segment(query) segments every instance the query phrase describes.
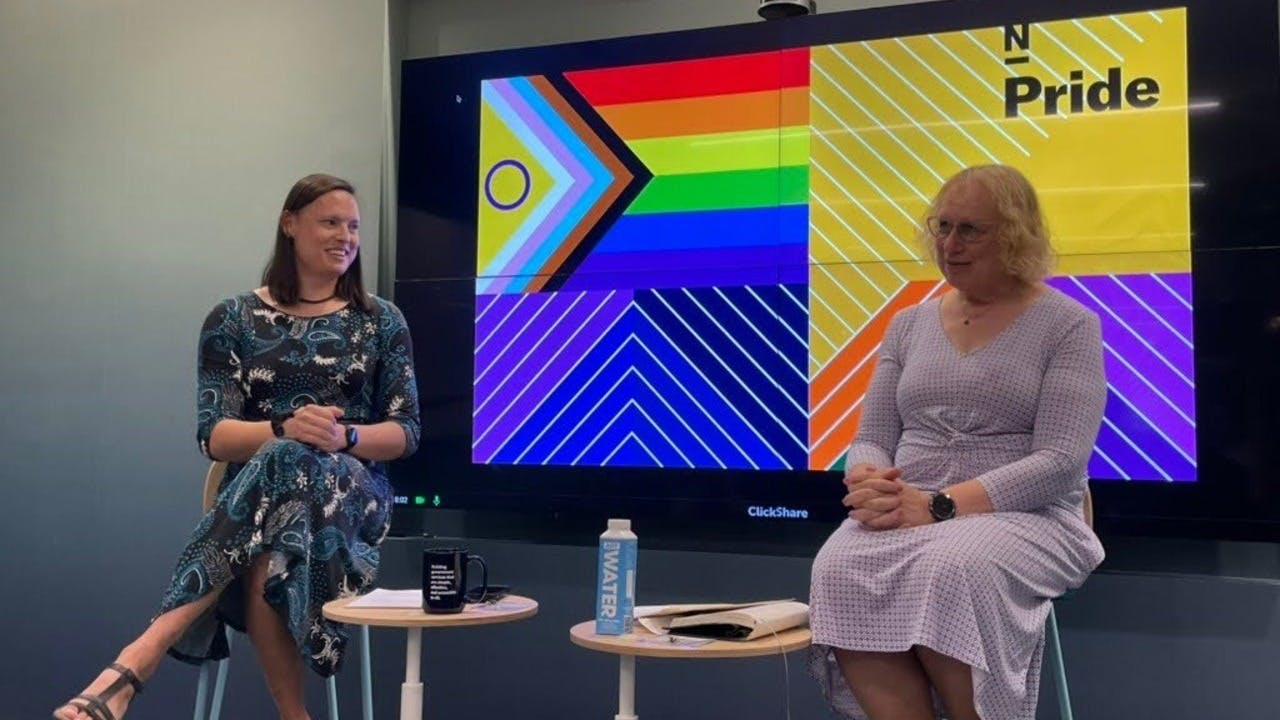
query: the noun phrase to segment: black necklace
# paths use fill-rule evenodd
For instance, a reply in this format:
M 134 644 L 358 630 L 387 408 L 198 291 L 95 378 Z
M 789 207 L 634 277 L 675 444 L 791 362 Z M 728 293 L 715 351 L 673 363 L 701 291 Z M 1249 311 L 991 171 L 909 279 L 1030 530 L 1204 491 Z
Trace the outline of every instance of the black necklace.
M 337 297 L 336 292 L 326 297 L 319 299 L 309 299 L 302 297 L 298 297 L 298 302 L 309 304 L 320 304 L 331 300 Z

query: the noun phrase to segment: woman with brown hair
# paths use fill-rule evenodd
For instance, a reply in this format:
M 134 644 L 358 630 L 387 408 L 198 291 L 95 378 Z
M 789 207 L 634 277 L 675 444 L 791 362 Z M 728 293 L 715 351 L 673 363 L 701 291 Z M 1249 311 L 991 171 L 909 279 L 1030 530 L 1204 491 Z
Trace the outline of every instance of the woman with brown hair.
M 337 670 L 347 641 L 345 631 L 322 617 L 323 602 L 371 587 L 391 513 L 392 493 L 382 462 L 412 454 L 419 440 L 418 402 L 408 328 L 396 306 L 363 290 L 359 250 L 359 210 L 351 183 L 320 173 L 299 180 L 287 196 L 278 221 L 275 248 L 263 276 L 263 287 L 222 301 L 209 314 L 200 335 L 198 377 L 198 442 L 205 455 L 229 464 L 214 507 L 203 517 L 183 551 L 155 619 L 84 692 L 53 712 L 57 720 L 118 720 L 166 654 L 194 663 L 228 656 L 224 623 L 249 634 L 282 720 L 308 719 L 303 700 L 304 665 L 327 677 Z

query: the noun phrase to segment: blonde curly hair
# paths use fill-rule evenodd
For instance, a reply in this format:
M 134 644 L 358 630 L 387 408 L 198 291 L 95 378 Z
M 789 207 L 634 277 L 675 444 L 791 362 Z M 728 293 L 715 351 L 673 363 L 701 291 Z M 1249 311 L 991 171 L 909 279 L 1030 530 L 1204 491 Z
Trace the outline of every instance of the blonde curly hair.
M 953 188 L 972 181 L 986 190 L 994 201 L 999 217 L 997 233 L 1002 263 L 1008 274 L 1024 283 L 1033 284 L 1050 275 L 1055 262 L 1055 254 L 1050 241 L 1050 236 L 1035 189 L 1023 174 L 1011 166 L 991 164 L 966 168 L 946 180 L 927 208 L 925 218 L 920 223 L 919 240 L 936 264 L 938 260 L 935 239 L 928 229 L 927 219 L 936 215 L 941 202 Z

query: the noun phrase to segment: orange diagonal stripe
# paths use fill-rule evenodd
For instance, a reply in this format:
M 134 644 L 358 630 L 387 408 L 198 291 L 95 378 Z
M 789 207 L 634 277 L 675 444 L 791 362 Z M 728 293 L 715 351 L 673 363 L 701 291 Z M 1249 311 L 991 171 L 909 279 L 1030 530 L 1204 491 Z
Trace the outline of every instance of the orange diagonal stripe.
M 810 386 L 810 405 L 812 413 L 809 424 L 810 443 L 825 435 L 825 439 L 811 446 L 810 467 L 816 469 L 826 469 L 835 462 L 853 437 L 861 411 L 860 407 L 841 420 L 840 416 L 865 393 L 874 371 L 875 361 L 865 362 L 881 340 L 891 317 L 902 308 L 917 304 L 934 291 L 937 283 L 930 281 L 909 283 L 815 376 Z
M 847 374 L 880 343 L 891 317 L 903 307 L 916 304 L 930 292 L 933 282 L 908 282 L 880 313 L 871 319 L 861 330 L 814 378 L 810 385 L 810 402 L 812 407 L 822 404 Z
M 876 365 L 876 359 L 869 360 L 850 376 L 843 385 L 839 386 L 834 394 L 815 408 L 811 416 L 810 423 L 811 427 L 823 429 L 815 437 L 819 436 L 835 423 L 839 418 L 858 397 L 865 393 Z
M 850 446 L 863 408 L 859 407 L 855 410 L 817 446 L 811 450 L 809 468 L 816 470 L 828 470 Z

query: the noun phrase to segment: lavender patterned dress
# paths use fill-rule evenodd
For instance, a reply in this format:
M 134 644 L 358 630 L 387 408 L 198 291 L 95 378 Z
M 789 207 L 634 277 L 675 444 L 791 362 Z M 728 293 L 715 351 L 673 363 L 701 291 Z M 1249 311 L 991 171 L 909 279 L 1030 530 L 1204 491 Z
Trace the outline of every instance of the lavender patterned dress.
M 218 602 L 195 621 L 169 653 L 191 663 L 228 656 L 223 623 L 244 630 L 244 575 L 258 556 L 268 554 L 268 574 L 264 591 L 267 602 L 278 612 L 312 668 L 321 675 L 332 675 L 340 665 L 347 638 L 342 627 L 321 617 L 324 602 L 372 587 L 379 559 L 379 546 L 389 527 L 392 489 L 381 465 L 341 452 L 323 452 L 289 438 L 268 441 L 246 463 L 230 463 L 214 506 L 202 519 L 181 555 L 160 609 L 161 613 L 222 589 Z M 343 421 L 360 424 L 394 421 L 405 431 L 405 456 L 416 449 L 419 437 L 418 401 L 408 329 L 397 307 L 374 296 L 372 313 L 352 306 L 318 317 L 298 317 L 278 311 L 251 292 L 221 302 L 207 317 L 200 337 L 198 377 L 198 441 L 205 455 L 214 425 L 225 417 L 258 422 L 308 403 L 343 407 Z
M 965 355 L 957 351 L 941 329 L 939 298 L 899 312 L 888 328 L 847 462 L 901 467 L 905 481 L 930 492 L 976 477 L 989 495 L 995 511 L 907 529 L 872 532 L 849 518 L 831 535 L 814 560 L 811 582 L 812 670 L 834 708 L 846 717 L 865 718 L 838 669 L 831 648 L 898 653 L 920 644 L 971 665 L 976 709 L 984 720 L 1032 720 L 1035 715 L 1046 619 L 1051 599 L 1080 584 L 1103 559 L 1102 547 L 1081 516 L 1087 465 L 1106 401 L 1098 317 L 1065 295 L 1051 288 L 990 343 Z

